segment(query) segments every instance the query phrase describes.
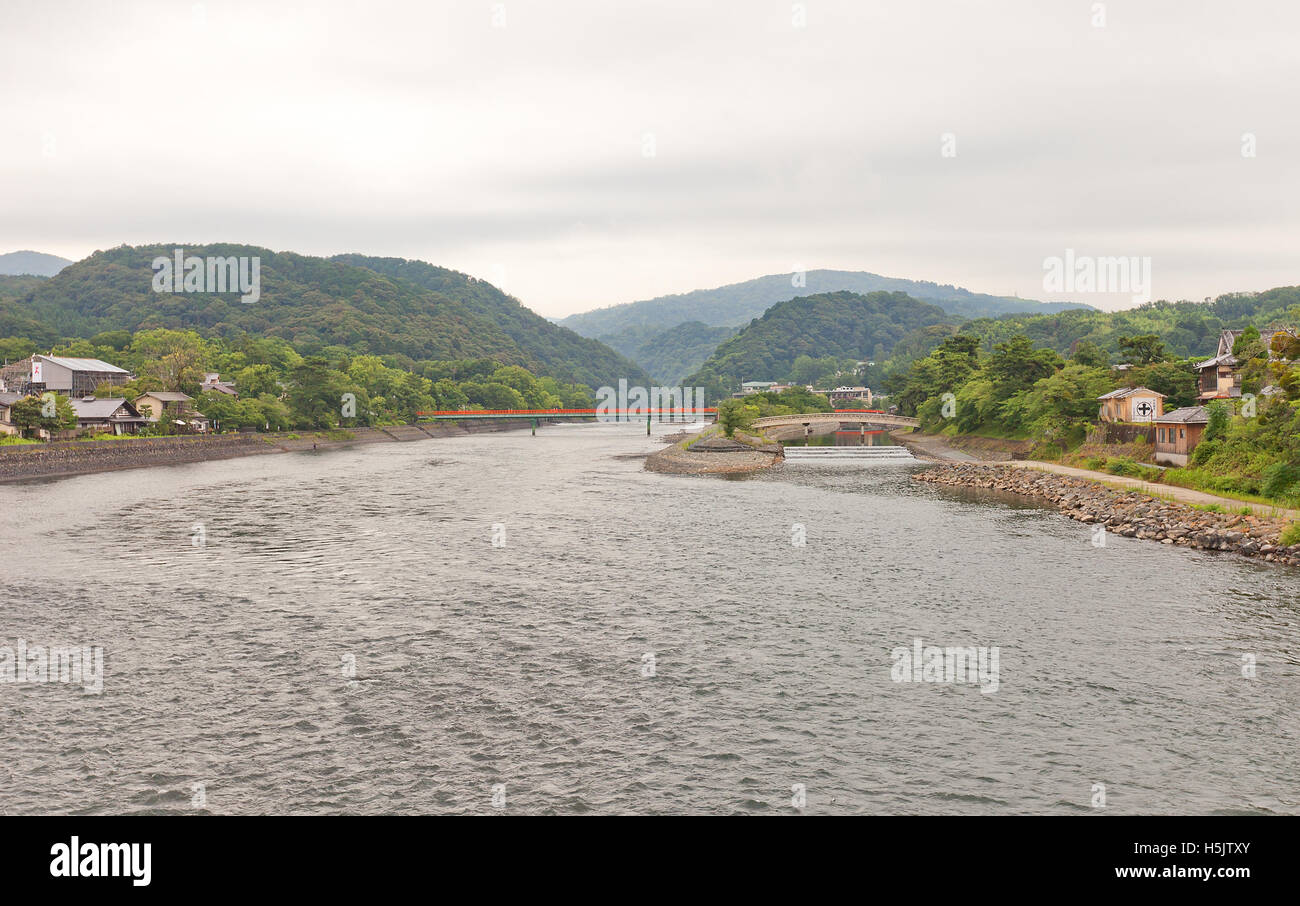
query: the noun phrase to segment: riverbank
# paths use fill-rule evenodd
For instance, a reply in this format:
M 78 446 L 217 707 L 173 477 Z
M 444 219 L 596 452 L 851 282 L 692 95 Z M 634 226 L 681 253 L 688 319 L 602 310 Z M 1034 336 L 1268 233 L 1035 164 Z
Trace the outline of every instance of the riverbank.
M 1288 522 L 1284 518 L 1253 513 L 1222 513 L 1199 509 L 1185 503 L 1162 499 L 1134 489 L 1115 490 L 1092 480 L 1010 464 L 980 464 L 947 464 L 913 474 L 916 481 L 1013 493 L 1055 504 L 1066 515 L 1085 524 L 1098 525 L 1115 534 L 1184 547 L 1230 552 L 1288 565 L 1300 565 L 1300 544 L 1282 545 L 1279 539 Z
M 762 438 L 749 436 L 737 430 L 735 443 L 728 440 L 720 427 L 716 426 L 680 440 L 646 458 L 645 470 L 673 474 L 745 474 L 769 468 L 783 461 L 784 455 L 781 445 Z
M 925 434 L 915 430 L 897 430 L 890 433 L 890 437 L 907 448 L 918 458 L 928 461 L 939 462 L 1005 461 L 1023 459 L 1029 447 L 1029 442 L 969 435 Z
M 0 483 L 30 479 L 57 477 L 234 458 L 245 456 L 332 449 L 366 444 L 404 442 L 442 437 L 515 430 L 530 426 L 527 418 L 516 421 L 470 422 L 464 425 L 450 424 L 396 426 L 313 432 L 253 433 L 117 439 L 94 441 L 75 441 L 0 447 Z

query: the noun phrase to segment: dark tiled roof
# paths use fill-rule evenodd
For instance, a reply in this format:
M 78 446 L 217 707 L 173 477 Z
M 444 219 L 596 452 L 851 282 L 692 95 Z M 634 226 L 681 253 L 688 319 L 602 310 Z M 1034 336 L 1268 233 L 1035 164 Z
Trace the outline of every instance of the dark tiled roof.
M 1166 395 L 1145 387 L 1136 387 L 1134 388 L 1121 388 L 1098 397 L 1099 401 L 1112 398 L 1123 398 L 1134 394 L 1141 393 L 1162 397 Z
M 1155 423 L 1177 423 L 1188 424 L 1208 422 L 1208 412 L 1206 407 L 1199 406 L 1179 408 L 1154 419 Z

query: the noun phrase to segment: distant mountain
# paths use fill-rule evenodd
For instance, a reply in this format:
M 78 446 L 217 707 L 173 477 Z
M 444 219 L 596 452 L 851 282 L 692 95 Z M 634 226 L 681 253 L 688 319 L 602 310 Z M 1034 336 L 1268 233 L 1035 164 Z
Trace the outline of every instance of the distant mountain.
M 0 255 L 0 275 L 17 275 L 52 276 L 74 262 L 55 255 L 25 250 Z
M 1007 313 L 1052 313 L 1074 308 L 1090 309 L 1084 304 L 1064 302 L 1043 303 L 1035 300 L 982 294 L 949 285 L 880 276 L 873 273 L 831 270 L 806 271 L 804 285 L 795 287 L 792 273 L 771 275 L 727 286 L 623 304 L 572 315 L 557 322 L 584 336 L 597 337 L 659 377 L 647 356 L 651 355 L 642 328 L 651 327 L 660 333 L 688 322 L 698 322 L 707 327 L 744 325 L 776 303 L 803 296 L 842 291 L 858 293 L 901 292 L 963 318 L 987 317 Z M 682 346 L 707 347 L 708 336 L 697 333 L 694 343 L 679 335 L 676 339 Z M 707 356 L 699 356 L 684 360 L 684 371 L 693 371 Z
M 834 292 L 792 299 L 772 306 L 763 316 L 720 345 L 698 371 L 686 378 L 686 385 L 703 386 L 712 400 L 738 390 L 741 380 L 791 380 L 799 356 L 815 359 L 835 358 L 847 361 L 883 360 L 900 340 L 923 328 L 954 322 L 954 318 L 941 308 L 899 292 L 876 292 L 865 294 Z
M 364 268 L 458 300 L 469 310 L 502 331 L 528 356 L 542 368 L 541 373 L 596 387 L 606 384 L 616 387 L 618 379 L 627 378 L 632 384 L 648 384 L 648 376 L 637 364 L 598 340 L 583 337 L 540 316 L 491 284 L 463 274 L 418 260 L 372 257 L 356 254 L 335 255 L 331 261 Z
M 469 276 L 419 262 L 348 255 L 328 259 L 243 245 L 219 244 L 184 247 L 187 256 L 244 256 L 260 258 L 261 296 L 257 303 L 243 304 L 236 293 L 159 293 L 152 290 L 152 259 L 171 256 L 177 244 L 162 244 L 101 250 L 46 280 L 40 280 L 17 302 L 0 302 L 0 329 L 5 317 L 31 319 L 62 336 L 90 337 L 107 330 L 194 329 L 206 335 L 234 336 L 241 333 L 283 337 L 305 356 L 332 346 L 358 353 L 402 356 L 413 361 L 485 358 L 507 365 L 520 365 L 537 374 L 599 387 L 626 378 L 635 383 L 649 383 L 648 374 L 603 345 L 547 322 L 489 284 Z
M 598 338 L 605 344 L 645 368 L 656 382 L 664 386 L 678 386 L 685 376 L 699 367 L 721 342 L 736 334 L 740 328 L 729 326 L 708 326 L 698 321 L 689 321 L 664 330 L 652 326 L 630 327 L 618 334 Z

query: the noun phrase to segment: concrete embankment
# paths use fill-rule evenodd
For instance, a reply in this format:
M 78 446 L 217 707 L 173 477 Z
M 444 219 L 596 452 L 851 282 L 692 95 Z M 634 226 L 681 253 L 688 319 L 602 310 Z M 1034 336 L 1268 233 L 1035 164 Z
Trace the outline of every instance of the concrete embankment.
M 309 432 L 277 434 L 250 433 L 63 442 L 0 447 L 0 482 L 46 477 L 56 477 L 145 467 L 171 465 L 263 454 L 332 449 L 364 444 L 401 442 L 479 433 L 516 430 L 530 426 L 527 419 L 503 421 L 349 429 L 345 432 Z
M 644 467 L 650 471 L 675 474 L 745 474 L 769 468 L 782 461 L 784 457 L 781 445 L 737 431 L 735 449 L 711 449 L 711 447 L 730 447 L 720 427 L 714 427 L 686 438 L 647 457 Z
M 1287 523 L 1281 518 L 1251 514 L 1212 512 L 1130 490 L 1113 490 L 1094 481 L 1030 469 L 994 464 L 952 464 L 926 469 L 911 476 L 916 481 L 1013 493 L 1054 503 L 1064 514 L 1083 523 L 1104 526 L 1105 530 L 1127 537 L 1150 540 L 1169 545 L 1228 552 L 1289 565 L 1300 565 L 1300 543 L 1285 547 L 1278 540 Z

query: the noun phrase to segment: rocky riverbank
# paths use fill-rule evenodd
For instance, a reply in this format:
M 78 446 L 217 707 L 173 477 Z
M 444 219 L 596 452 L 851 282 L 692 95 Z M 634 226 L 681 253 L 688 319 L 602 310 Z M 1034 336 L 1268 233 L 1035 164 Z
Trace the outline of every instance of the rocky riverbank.
M 915 472 L 913 480 L 947 485 L 1003 491 L 1054 503 L 1064 514 L 1086 524 L 1103 525 L 1107 531 L 1123 536 L 1155 541 L 1165 544 L 1228 552 L 1289 565 L 1300 565 L 1300 543 L 1285 547 L 1278 542 L 1286 523 L 1281 519 L 1263 516 L 1207 511 L 1134 491 L 1116 491 L 1092 481 L 1033 470 L 982 464 L 951 464 Z

